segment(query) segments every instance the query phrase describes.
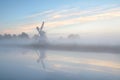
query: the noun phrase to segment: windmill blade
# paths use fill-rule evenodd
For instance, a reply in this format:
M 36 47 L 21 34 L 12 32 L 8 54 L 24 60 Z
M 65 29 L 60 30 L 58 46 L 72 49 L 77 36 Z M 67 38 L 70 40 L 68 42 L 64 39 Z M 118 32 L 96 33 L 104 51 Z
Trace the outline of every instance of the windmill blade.
M 44 20 L 41 26 L 40 30 L 42 30 L 44 26 Z
M 40 36 L 40 31 L 39 27 L 36 27 L 37 30 Z
M 39 27 L 36 27 L 36 28 L 39 33 L 40 28 L 39 30 Z

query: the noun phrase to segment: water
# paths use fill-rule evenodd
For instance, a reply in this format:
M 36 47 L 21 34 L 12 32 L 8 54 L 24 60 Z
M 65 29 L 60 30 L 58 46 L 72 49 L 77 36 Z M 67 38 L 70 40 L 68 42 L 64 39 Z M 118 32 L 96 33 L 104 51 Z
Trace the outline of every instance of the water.
M 0 80 L 120 80 L 120 54 L 112 53 L 103 53 L 85 52 L 81 52 L 59 51 L 55 50 L 37 49 L 20 48 L 10 47 L 12 48 L 7 47 L 5 48 L 1 47 L 0 50 Z

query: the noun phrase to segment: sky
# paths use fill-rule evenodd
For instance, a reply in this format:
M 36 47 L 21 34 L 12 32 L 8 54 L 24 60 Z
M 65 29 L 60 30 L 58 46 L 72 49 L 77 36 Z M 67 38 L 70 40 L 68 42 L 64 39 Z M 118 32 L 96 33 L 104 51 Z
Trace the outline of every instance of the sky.
M 45 22 L 44 29 L 47 33 L 47 34 L 56 35 L 63 34 L 61 35 L 75 34 L 79 34 L 84 36 L 89 35 L 89 36 L 93 35 L 98 36 L 119 36 L 120 34 L 120 0 L 0 0 L 0 34 L 8 33 L 13 34 L 18 34 L 22 32 L 25 32 L 31 35 L 36 34 L 37 34 L 36 27 L 37 26 L 41 26 L 43 20 Z

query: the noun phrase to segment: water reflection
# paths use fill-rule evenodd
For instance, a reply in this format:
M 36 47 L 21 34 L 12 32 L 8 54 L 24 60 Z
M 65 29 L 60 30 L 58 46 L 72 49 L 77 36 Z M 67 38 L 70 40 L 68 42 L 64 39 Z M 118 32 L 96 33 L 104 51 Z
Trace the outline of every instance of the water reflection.
M 12 80 L 120 80 L 119 74 L 120 72 L 120 61 L 119 57 L 118 59 L 116 58 L 120 56 L 119 54 L 110 54 L 86 53 L 80 52 L 60 51 L 48 50 L 45 48 L 19 49 L 12 48 L 14 49 L 6 49 L 8 50 L 2 49 L 1 51 L 0 54 L 0 80 L 10 80 L 12 77 Z M 1 55 L 2 51 L 3 50 L 3 55 L 2 53 Z M 46 53 L 47 52 L 49 53 Z
M 40 49 L 40 47 L 37 51 L 38 59 L 37 58 L 37 63 L 41 63 L 43 69 L 47 68 L 45 66 L 44 60 L 46 57 L 46 49 L 44 48 Z

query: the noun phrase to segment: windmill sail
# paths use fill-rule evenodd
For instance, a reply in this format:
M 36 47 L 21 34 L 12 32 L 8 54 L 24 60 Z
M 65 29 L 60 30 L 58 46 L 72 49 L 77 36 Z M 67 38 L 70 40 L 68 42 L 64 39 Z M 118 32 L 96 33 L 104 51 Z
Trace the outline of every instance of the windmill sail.
M 44 26 L 44 22 L 43 20 L 41 27 L 42 28 L 36 27 L 36 28 L 40 36 L 41 35 L 42 30 Z
M 44 45 L 47 44 L 47 39 L 45 31 L 43 29 L 44 25 L 44 21 L 43 20 L 41 27 L 36 27 L 37 30 L 39 34 L 39 43 L 40 45 Z
M 39 27 L 36 27 L 37 30 L 40 36 L 40 31 Z
M 40 30 L 42 30 L 44 26 L 44 20 L 41 26 Z

